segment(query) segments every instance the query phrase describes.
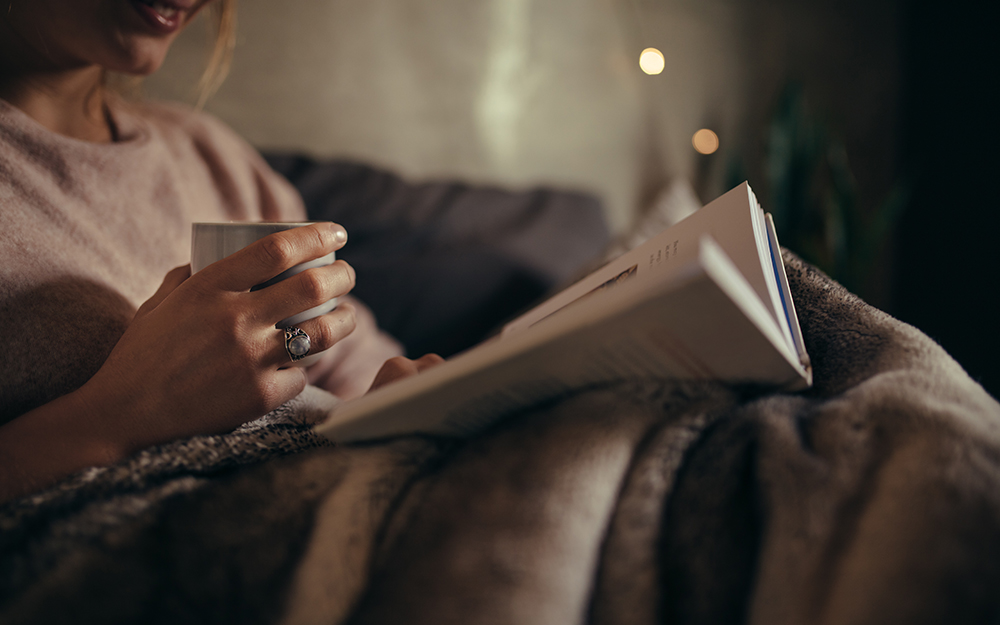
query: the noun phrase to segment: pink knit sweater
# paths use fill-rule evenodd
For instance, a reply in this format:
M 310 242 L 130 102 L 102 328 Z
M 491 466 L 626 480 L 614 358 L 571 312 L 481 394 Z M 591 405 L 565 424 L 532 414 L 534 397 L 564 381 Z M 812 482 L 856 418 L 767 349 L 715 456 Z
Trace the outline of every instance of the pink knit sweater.
M 169 269 L 189 262 L 192 221 L 302 221 L 305 210 L 295 189 L 268 168 L 260 156 L 219 121 L 176 105 L 112 102 L 111 113 L 118 140 L 110 144 L 88 143 L 50 132 L 18 109 L 0 100 L 0 424 L 80 386 L 100 368 L 139 305 L 153 294 Z M 313 376 L 333 391 L 353 395 L 366 388 L 379 364 L 386 358 L 401 353 L 396 343 L 378 331 L 370 314 L 362 308 L 358 331 Z

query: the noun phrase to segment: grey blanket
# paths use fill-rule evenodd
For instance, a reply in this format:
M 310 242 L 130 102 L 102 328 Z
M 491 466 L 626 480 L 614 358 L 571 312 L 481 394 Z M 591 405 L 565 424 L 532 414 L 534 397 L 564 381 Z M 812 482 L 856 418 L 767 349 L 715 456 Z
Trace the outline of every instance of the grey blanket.
M 310 402 L 302 399 L 227 436 L 191 439 L 145 452 L 115 467 L 92 470 L 0 511 L 0 622 L 471 623 L 975 623 L 1000 621 L 1000 408 L 941 348 L 917 330 L 873 309 L 791 255 L 785 255 L 789 277 L 815 371 L 815 387 L 803 395 L 656 380 L 627 380 L 526 409 L 467 442 L 416 437 L 358 446 L 328 446 L 309 433 Z

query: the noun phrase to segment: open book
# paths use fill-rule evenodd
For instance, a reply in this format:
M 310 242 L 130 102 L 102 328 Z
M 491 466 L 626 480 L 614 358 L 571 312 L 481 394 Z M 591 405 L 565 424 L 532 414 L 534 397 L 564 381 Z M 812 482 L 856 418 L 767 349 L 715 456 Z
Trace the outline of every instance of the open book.
M 587 386 L 620 380 L 647 379 L 718 380 L 727 383 L 751 383 L 795 391 L 812 385 L 812 375 L 787 282 L 773 223 L 762 210 L 748 184 L 744 183 L 697 212 L 606 265 L 506 325 L 496 337 L 449 359 L 441 365 L 338 405 L 315 430 L 333 440 L 343 442 L 417 432 L 451 435 L 469 434 L 520 408 Z

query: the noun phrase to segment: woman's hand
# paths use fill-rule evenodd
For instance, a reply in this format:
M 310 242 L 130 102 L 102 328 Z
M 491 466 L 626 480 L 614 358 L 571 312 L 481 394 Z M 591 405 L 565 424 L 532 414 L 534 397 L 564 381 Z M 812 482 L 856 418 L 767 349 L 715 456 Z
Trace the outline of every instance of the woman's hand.
M 147 446 L 186 436 L 225 432 L 276 407 L 298 394 L 306 384 L 306 372 L 290 365 L 282 331 L 275 329 L 276 322 L 352 290 L 355 278 L 353 269 L 341 260 L 329 266 L 310 269 L 264 289 L 250 292 L 251 288 L 293 266 L 338 250 L 347 240 L 343 228 L 333 224 L 316 224 L 271 235 L 191 276 L 188 266 L 171 271 L 155 295 L 144 303 L 100 370 L 81 388 L 18 417 L 0 427 L 0 502 L 31 492 L 85 467 L 111 464 Z M 334 311 L 299 325 L 311 336 L 314 350 L 326 349 L 348 335 L 355 326 L 353 306 L 343 304 Z
M 143 305 L 99 372 L 78 391 L 83 401 L 121 438 L 125 453 L 179 437 L 227 431 L 278 406 L 298 394 L 306 384 L 306 375 L 300 368 L 290 367 L 282 330 L 275 329 L 276 322 L 351 291 L 355 278 L 353 269 L 343 261 L 305 271 L 269 287 L 251 293 L 250 289 L 291 267 L 340 249 L 346 241 L 346 232 L 336 224 L 314 224 L 270 235 L 191 276 L 188 266 L 170 271 L 157 293 Z M 354 309 L 348 303 L 327 314 L 299 325 L 312 339 L 312 351 L 326 350 L 354 329 Z

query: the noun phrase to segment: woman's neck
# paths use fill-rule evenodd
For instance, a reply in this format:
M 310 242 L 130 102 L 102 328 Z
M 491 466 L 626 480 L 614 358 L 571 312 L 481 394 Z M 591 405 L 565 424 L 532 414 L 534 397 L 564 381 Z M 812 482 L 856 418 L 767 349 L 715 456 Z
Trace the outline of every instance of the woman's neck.
M 94 66 L 69 71 L 13 75 L 0 71 L 0 97 L 19 109 L 48 129 L 60 134 L 85 141 L 104 143 L 113 141 L 113 133 L 106 111 L 102 68 Z
M 57 62 L 58 55 L 42 54 L 9 23 L 9 15 L 6 19 L 0 19 L 0 97 L 21 110 L 45 127 L 57 133 L 86 141 L 109 142 L 112 136 L 103 101 L 103 69 L 99 66 L 68 60 Z

